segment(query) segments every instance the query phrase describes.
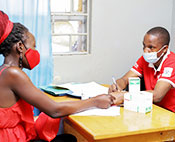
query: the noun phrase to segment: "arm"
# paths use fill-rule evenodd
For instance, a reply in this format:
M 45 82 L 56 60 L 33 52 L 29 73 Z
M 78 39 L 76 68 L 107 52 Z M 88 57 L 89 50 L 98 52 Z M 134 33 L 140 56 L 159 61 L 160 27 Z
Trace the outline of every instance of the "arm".
M 138 75 L 132 71 L 131 70 L 129 71 L 121 78 L 117 80 L 116 79 L 116 84 L 112 84 L 109 88 L 109 92 L 108 90 L 109 93 L 114 92 L 116 92 L 118 90 L 116 89 L 117 87 L 119 92 L 120 91 L 124 89 L 125 89 L 128 84 L 128 78 L 131 77 L 137 77 Z
M 156 85 L 155 86 L 154 90 L 150 90 L 148 91 L 153 93 L 153 102 L 155 102 L 156 103 L 161 101 L 166 94 L 171 88 L 172 87 L 171 84 L 165 81 L 158 81 Z
M 36 107 L 40 110 L 44 112 L 50 116 L 55 118 L 56 117 L 60 117 L 64 116 L 81 111 L 91 108 L 95 107 L 102 108 L 108 108 L 113 102 L 113 97 L 110 95 L 100 95 L 96 97 L 87 100 L 79 101 L 67 102 L 63 102 L 57 103 L 55 102 L 45 95 L 44 95 L 42 91 L 41 91 L 33 85 L 28 76 L 22 71 L 18 68 L 14 67 L 11 67 L 7 69 L 5 78 L 6 77 L 11 90 L 13 91 L 15 95 L 21 98 L 30 104 Z
M 153 102 L 157 103 L 161 101 L 166 94 L 171 88 L 172 87 L 171 84 L 167 83 L 169 82 L 162 81 L 158 81 L 154 89 L 155 90 L 148 90 L 148 92 L 152 92 L 153 94 Z M 123 92 L 118 91 L 110 93 L 111 95 L 115 97 L 114 104 L 119 105 L 124 102 L 124 93 L 125 93 L 127 92 Z

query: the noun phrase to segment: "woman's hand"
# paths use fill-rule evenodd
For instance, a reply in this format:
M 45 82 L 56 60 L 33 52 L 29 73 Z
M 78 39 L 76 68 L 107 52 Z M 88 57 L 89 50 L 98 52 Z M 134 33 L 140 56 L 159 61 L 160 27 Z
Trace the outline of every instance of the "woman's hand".
M 117 92 L 113 92 L 109 94 L 115 98 L 113 101 L 113 102 L 115 105 L 119 105 L 123 103 L 124 99 L 124 93 L 126 93 L 126 91 L 115 91 Z
M 109 94 L 102 94 L 100 95 L 99 95 L 95 97 L 94 97 L 90 99 L 94 99 L 95 106 L 98 108 L 105 108 L 103 109 L 108 108 L 113 104 L 114 104 L 114 99 L 116 98 Z

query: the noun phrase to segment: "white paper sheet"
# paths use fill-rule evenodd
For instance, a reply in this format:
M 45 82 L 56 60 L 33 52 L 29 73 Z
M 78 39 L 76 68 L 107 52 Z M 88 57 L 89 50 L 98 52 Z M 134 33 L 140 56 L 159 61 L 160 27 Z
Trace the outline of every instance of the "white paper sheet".
M 106 109 L 98 109 L 100 108 L 91 109 L 81 112 L 74 114 L 72 115 L 81 116 L 115 116 L 120 115 L 120 107 L 116 106 L 111 106 L 110 108 Z
M 72 91 L 73 93 L 70 95 L 81 97 L 84 99 L 91 98 L 89 97 L 94 97 L 100 94 L 108 94 L 108 88 L 101 85 L 95 82 L 90 82 L 88 83 L 68 83 L 60 85 L 57 85 L 57 86 L 66 88 Z

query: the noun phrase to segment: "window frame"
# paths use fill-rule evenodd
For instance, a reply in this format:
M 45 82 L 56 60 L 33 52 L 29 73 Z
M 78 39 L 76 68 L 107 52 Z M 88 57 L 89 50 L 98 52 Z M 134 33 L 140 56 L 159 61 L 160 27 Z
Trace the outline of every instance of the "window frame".
M 80 12 L 74 12 L 73 10 L 74 6 L 73 8 L 73 1 L 75 0 L 70 0 L 71 2 L 71 6 L 70 6 L 71 8 L 70 13 L 66 12 L 51 12 L 51 30 L 52 28 L 51 34 L 52 38 L 54 36 L 69 36 L 70 39 L 72 38 L 70 37 L 75 36 L 86 36 L 86 51 L 83 52 L 79 51 L 71 51 L 71 45 L 69 44 L 70 51 L 68 52 L 54 52 L 52 51 L 53 56 L 66 55 L 85 55 L 90 54 L 90 29 L 91 17 L 90 19 L 91 13 L 90 9 L 91 4 L 90 0 L 85 0 L 87 3 L 86 7 L 87 11 L 86 13 Z M 76 20 L 81 19 L 77 17 L 79 16 L 86 17 L 86 29 L 85 31 L 87 32 L 81 33 L 71 33 L 67 34 L 69 33 L 63 34 L 54 34 L 53 31 L 54 26 L 53 25 L 55 20 L 65 21 L 65 19 L 68 21 L 70 21 L 70 19 L 78 19 Z M 60 19 L 56 17 L 63 17 L 62 18 L 62 19 L 60 18 Z M 71 43 L 71 40 L 70 41 L 69 39 L 69 43 Z

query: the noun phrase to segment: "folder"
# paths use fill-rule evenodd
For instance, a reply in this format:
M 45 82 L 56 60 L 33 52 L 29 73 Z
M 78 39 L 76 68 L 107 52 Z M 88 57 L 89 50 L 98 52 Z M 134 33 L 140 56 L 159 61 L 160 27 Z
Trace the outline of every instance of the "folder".
M 55 86 L 49 85 L 50 86 L 45 85 L 47 86 L 40 86 L 39 88 L 43 91 L 49 94 L 54 96 L 58 96 L 71 95 L 73 92 L 70 90 L 66 88 L 62 87 Z

